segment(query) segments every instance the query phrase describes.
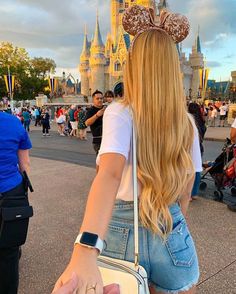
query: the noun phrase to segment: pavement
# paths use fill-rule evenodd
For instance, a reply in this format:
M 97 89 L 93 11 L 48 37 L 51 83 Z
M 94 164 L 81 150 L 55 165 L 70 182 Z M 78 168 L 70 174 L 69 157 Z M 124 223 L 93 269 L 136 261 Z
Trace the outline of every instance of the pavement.
M 230 127 L 228 126 L 224 127 L 208 127 L 205 136 L 205 140 L 208 141 L 217 141 L 222 142 L 220 141 L 225 141 L 226 138 L 230 136 Z
M 82 221 L 86 200 L 91 183 L 95 175 L 95 168 L 90 163 L 86 166 L 82 164 L 32 157 L 31 162 L 31 177 L 35 192 L 29 196 L 34 209 L 34 216 L 30 221 L 28 239 L 22 250 L 22 256 L 20 262 L 20 281 L 19 294 L 41 294 L 50 293 L 56 280 L 68 262 L 72 251 L 74 241 Z M 220 294 L 236 293 L 236 214 L 228 210 L 225 204 L 201 197 L 191 203 L 188 218 L 189 227 L 195 240 L 199 258 L 201 276 L 197 289 L 197 293 Z M 222 141 L 229 135 L 230 128 L 220 128 L 216 127 L 207 129 L 206 139 Z M 48 137 L 44 144 L 50 144 Z M 85 145 L 83 150 L 87 150 Z

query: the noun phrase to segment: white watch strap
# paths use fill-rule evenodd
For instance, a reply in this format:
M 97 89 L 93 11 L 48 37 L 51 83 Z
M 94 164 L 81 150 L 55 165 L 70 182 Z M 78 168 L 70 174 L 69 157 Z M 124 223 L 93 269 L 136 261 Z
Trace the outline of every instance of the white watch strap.
M 82 233 L 80 233 L 77 237 L 74 244 L 81 244 L 79 245 L 84 246 L 90 248 L 94 248 L 98 249 L 100 254 L 101 254 L 102 250 L 103 250 L 104 242 L 98 237 L 97 241 L 95 246 L 91 246 L 84 244 L 83 245 L 80 241 L 82 236 Z

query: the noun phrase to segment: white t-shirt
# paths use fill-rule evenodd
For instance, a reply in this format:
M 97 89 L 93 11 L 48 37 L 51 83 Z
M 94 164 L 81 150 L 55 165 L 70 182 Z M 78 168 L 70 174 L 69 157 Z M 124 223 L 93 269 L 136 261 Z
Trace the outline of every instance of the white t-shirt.
M 228 106 L 222 105 L 220 108 L 220 115 L 226 115 L 227 107 Z
M 121 199 L 127 201 L 133 201 L 132 172 L 132 150 L 131 146 L 132 132 L 132 118 L 129 109 L 118 102 L 114 102 L 108 106 L 104 114 L 103 119 L 103 133 L 100 151 L 97 157 L 97 163 L 99 166 L 99 155 L 107 153 L 118 153 L 124 156 L 126 160 L 119 189 L 117 195 L 116 199 Z M 202 163 L 199 143 L 198 132 L 196 127 L 194 123 L 195 132 L 192 153 L 192 158 L 196 173 L 202 171 Z M 141 190 L 141 186 L 139 184 L 139 195 Z
M 218 113 L 216 109 L 214 108 L 211 112 L 210 117 L 212 118 L 216 118 L 217 117 L 217 113 Z
M 236 128 L 236 118 L 235 118 L 231 126 L 232 128 Z

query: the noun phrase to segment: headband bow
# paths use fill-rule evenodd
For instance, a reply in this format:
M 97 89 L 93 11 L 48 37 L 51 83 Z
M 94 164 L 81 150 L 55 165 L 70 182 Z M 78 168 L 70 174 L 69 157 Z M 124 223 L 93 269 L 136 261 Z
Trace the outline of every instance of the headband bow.
M 122 19 L 124 30 L 132 36 L 136 36 L 146 31 L 152 29 L 160 29 L 164 30 L 167 34 L 171 36 L 175 43 L 178 43 L 182 41 L 188 36 L 190 29 L 190 25 L 188 20 L 185 16 L 168 12 L 166 10 L 162 10 L 160 16 L 160 22 L 157 24 L 155 24 L 154 19 L 154 10 L 152 9 L 137 5 L 134 5 L 127 9 L 124 14 Z

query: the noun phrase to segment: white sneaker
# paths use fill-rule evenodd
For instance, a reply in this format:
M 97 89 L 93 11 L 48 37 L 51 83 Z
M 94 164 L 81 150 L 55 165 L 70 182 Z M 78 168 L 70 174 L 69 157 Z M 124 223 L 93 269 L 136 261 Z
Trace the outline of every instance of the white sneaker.
M 65 134 L 61 133 L 60 136 L 65 136 Z
M 43 137 L 47 135 L 45 134 L 43 134 Z

